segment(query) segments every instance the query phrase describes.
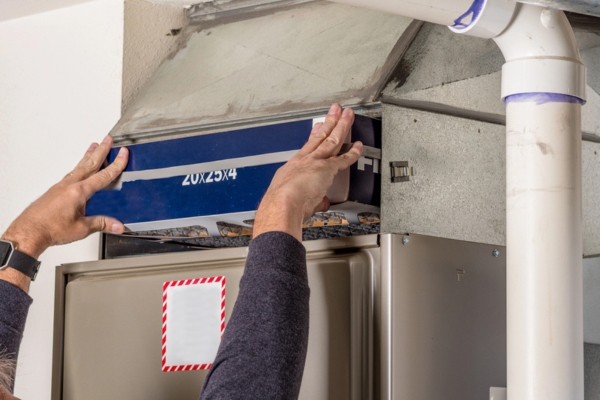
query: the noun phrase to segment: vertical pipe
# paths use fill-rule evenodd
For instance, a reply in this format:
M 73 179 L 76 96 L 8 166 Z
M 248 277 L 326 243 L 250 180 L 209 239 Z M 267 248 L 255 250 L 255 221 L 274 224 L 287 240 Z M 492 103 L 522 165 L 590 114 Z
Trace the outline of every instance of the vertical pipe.
M 507 98 L 507 239 L 508 341 L 508 400 L 583 400 L 582 232 L 581 189 L 581 105 L 579 100 L 568 96 L 544 95 L 519 95 Z
M 574 35 L 564 12 L 531 5 L 518 5 L 510 26 L 500 35 L 494 39 L 503 52 L 507 61 L 503 68 L 502 96 L 507 102 L 507 333 L 508 400 L 583 400 L 583 320 L 582 279 L 581 108 L 585 98 L 585 68 L 582 64 Z

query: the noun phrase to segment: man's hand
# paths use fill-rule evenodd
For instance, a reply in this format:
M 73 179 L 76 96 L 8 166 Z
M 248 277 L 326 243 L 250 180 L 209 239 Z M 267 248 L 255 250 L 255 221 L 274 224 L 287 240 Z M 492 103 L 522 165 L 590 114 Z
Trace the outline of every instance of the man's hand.
M 106 187 L 121 174 L 128 162 L 128 151 L 125 147 L 121 149 L 117 158 L 111 165 L 100 171 L 113 143 L 112 137 L 108 136 L 99 144 L 93 143 L 75 169 L 32 204 L 12 223 L 1 239 L 10 240 L 18 250 L 27 254 L 37 259 L 48 246 L 70 243 L 84 238 L 95 232 L 103 231 L 115 233 L 123 233 L 124 227 L 122 223 L 113 218 L 98 216 L 89 217 L 85 216 L 85 205 L 88 199 L 96 192 Z
M 329 200 L 326 196 L 327 191 L 332 184 L 335 176 L 338 172 L 349 167 L 359 159 L 362 153 L 363 145 L 359 142 L 355 143 L 350 152 L 337 156 L 354 122 L 354 112 L 350 109 L 343 110 L 338 104 L 334 104 L 331 108 L 324 123 L 315 125 L 307 143 L 291 160 L 277 171 L 258 209 L 254 227 L 254 237 L 269 231 L 281 231 L 289 234 L 302 241 L 302 223 L 317 212 L 328 211 L 330 204 Z

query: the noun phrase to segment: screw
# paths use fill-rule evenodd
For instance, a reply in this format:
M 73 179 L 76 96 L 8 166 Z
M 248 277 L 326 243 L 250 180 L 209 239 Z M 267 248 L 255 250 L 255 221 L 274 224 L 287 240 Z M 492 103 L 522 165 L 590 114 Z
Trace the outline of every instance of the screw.
M 500 253 L 498 250 L 494 250 L 492 253 L 493 256 L 495 257 L 499 257 Z
M 406 237 L 405 236 L 402 240 L 402 244 L 405 245 L 407 245 L 409 243 L 409 239 Z

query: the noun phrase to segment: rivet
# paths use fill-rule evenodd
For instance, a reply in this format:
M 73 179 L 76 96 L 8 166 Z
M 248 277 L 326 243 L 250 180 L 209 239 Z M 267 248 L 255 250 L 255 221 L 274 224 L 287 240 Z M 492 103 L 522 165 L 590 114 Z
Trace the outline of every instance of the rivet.
M 402 244 L 405 245 L 407 245 L 409 243 L 409 239 L 406 237 L 405 236 L 402 240 Z
M 493 256 L 495 257 L 499 257 L 500 253 L 499 250 L 494 250 L 492 253 Z

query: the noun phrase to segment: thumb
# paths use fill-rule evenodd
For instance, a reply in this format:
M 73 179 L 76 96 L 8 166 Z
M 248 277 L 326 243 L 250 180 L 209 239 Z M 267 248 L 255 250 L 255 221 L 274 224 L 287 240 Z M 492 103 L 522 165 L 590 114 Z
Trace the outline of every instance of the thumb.
M 89 229 L 89 233 L 102 232 L 117 234 L 122 234 L 125 230 L 125 226 L 121 222 L 114 218 L 102 216 L 95 216 L 91 217 L 85 217 Z

